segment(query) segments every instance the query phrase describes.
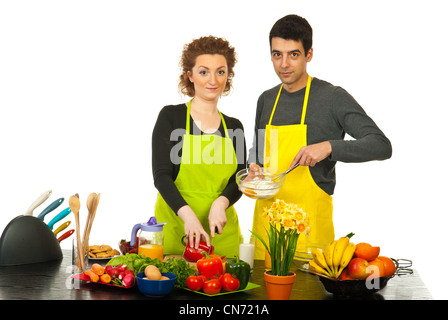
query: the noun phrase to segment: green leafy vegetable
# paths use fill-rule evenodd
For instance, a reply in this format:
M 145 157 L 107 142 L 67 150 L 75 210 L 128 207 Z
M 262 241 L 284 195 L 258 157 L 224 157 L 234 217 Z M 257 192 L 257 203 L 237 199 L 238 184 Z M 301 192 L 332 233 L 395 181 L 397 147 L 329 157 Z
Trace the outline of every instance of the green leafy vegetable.
M 167 271 L 160 271 L 163 272 L 168 272 L 176 274 L 178 278 L 177 278 L 175 286 L 179 288 L 183 288 L 186 287 L 186 279 L 191 275 L 195 274 L 198 270 L 189 264 L 183 259 L 171 257 L 163 263 L 165 269 L 161 269 Z
M 133 264 L 135 259 L 139 257 L 139 255 L 137 254 L 125 254 L 127 255 L 123 255 L 116 257 L 112 258 L 106 265 L 111 265 L 114 267 L 118 266 L 119 265 L 126 265 L 128 269 L 134 271 Z

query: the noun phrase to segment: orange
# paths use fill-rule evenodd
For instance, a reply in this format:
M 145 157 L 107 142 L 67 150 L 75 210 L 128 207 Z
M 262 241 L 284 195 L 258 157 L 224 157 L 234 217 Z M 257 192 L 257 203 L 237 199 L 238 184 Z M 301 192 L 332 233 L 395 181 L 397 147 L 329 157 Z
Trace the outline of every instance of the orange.
M 373 276 L 375 277 L 384 277 L 385 275 L 385 269 L 384 262 L 381 260 L 377 258 L 369 262 L 369 267 L 372 266 L 372 268 L 369 268 L 369 276 L 375 275 Z
M 368 243 L 359 243 L 356 245 L 355 254 L 354 252 L 355 257 L 358 257 L 364 259 L 368 261 L 372 261 L 376 259 L 379 255 L 380 251 L 380 247 L 376 246 L 376 247 L 373 246 Z
M 387 257 L 383 256 L 379 256 L 378 259 L 381 259 L 379 260 L 383 261 L 385 268 L 385 272 L 384 276 L 386 277 L 390 277 L 391 276 L 395 273 L 396 269 L 396 266 L 393 260 Z

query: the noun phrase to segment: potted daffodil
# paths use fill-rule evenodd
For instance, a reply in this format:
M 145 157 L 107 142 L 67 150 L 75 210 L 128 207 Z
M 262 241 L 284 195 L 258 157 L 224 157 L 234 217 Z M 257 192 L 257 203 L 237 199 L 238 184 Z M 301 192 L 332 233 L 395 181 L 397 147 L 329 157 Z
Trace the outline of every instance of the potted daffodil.
M 290 294 L 295 278 L 295 273 L 290 271 L 300 233 L 304 233 L 307 237 L 310 231 L 309 217 L 304 211 L 295 204 L 276 199 L 269 208 L 264 208 L 263 215 L 268 219 L 269 225 L 269 230 L 266 230 L 268 235 L 267 242 L 259 235 L 251 231 L 262 243 L 271 259 L 271 271 L 265 271 L 265 278 L 269 299 L 289 299 Z M 290 288 L 283 290 L 284 294 L 279 298 L 275 298 L 270 292 L 271 287 L 279 288 L 284 286 L 279 283 L 290 282 Z M 272 280 L 275 284 L 271 285 Z

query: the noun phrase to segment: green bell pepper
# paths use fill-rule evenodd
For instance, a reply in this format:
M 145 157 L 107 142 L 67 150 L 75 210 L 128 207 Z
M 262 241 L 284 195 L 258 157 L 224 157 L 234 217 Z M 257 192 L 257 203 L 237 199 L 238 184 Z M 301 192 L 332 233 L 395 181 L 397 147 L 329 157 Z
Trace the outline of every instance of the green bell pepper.
M 233 277 L 238 279 L 240 281 L 240 285 L 238 289 L 239 290 L 246 288 L 247 284 L 248 284 L 251 272 L 251 270 L 250 265 L 246 262 L 242 260 L 241 260 L 237 257 L 236 257 L 232 259 L 228 259 L 226 262 L 226 272 L 230 273 Z

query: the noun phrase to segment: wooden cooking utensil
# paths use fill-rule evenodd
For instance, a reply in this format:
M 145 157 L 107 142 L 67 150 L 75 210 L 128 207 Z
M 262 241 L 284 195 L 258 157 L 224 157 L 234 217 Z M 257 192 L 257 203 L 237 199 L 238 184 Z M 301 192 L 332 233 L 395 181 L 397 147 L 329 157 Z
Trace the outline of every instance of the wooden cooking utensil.
M 88 232 L 90 233 L 91 226 L 93 222 L 92 215 L 93 217 L 93 209 L 97 195 L 96 193 L 92 193 L 88 196 L 87 203 L 88 215 L 85 227 L 83 236 L 83 240 L 82 240 L 84 252 L 87 252 L 88 246 Z
M 95 218 L 97 209 L 99 202 L 101 194 L 102 193 L 95 194 L 96 196 L 94 197 L 92 201 L 92 205 L 91 209 L 92 211 L 90 219 L 90 221 L 85 240 L 86 244 L 88 244 L 90 235 L 91 227 L 92 229 L 93 222 Z
M 77 258 L 76 265 L 81 271 L 84 270 L 84 261 L 83 257 L 84 257 L 83 247 L 80 236 L 80 221 L 79 217 L 80 203 L 79 196 L 80 195 L 76 194 L 75 195 L 70 197 L 69 202 L 69 206 L 75 217 L 76 226 L 76 230 L 77 252 Z

